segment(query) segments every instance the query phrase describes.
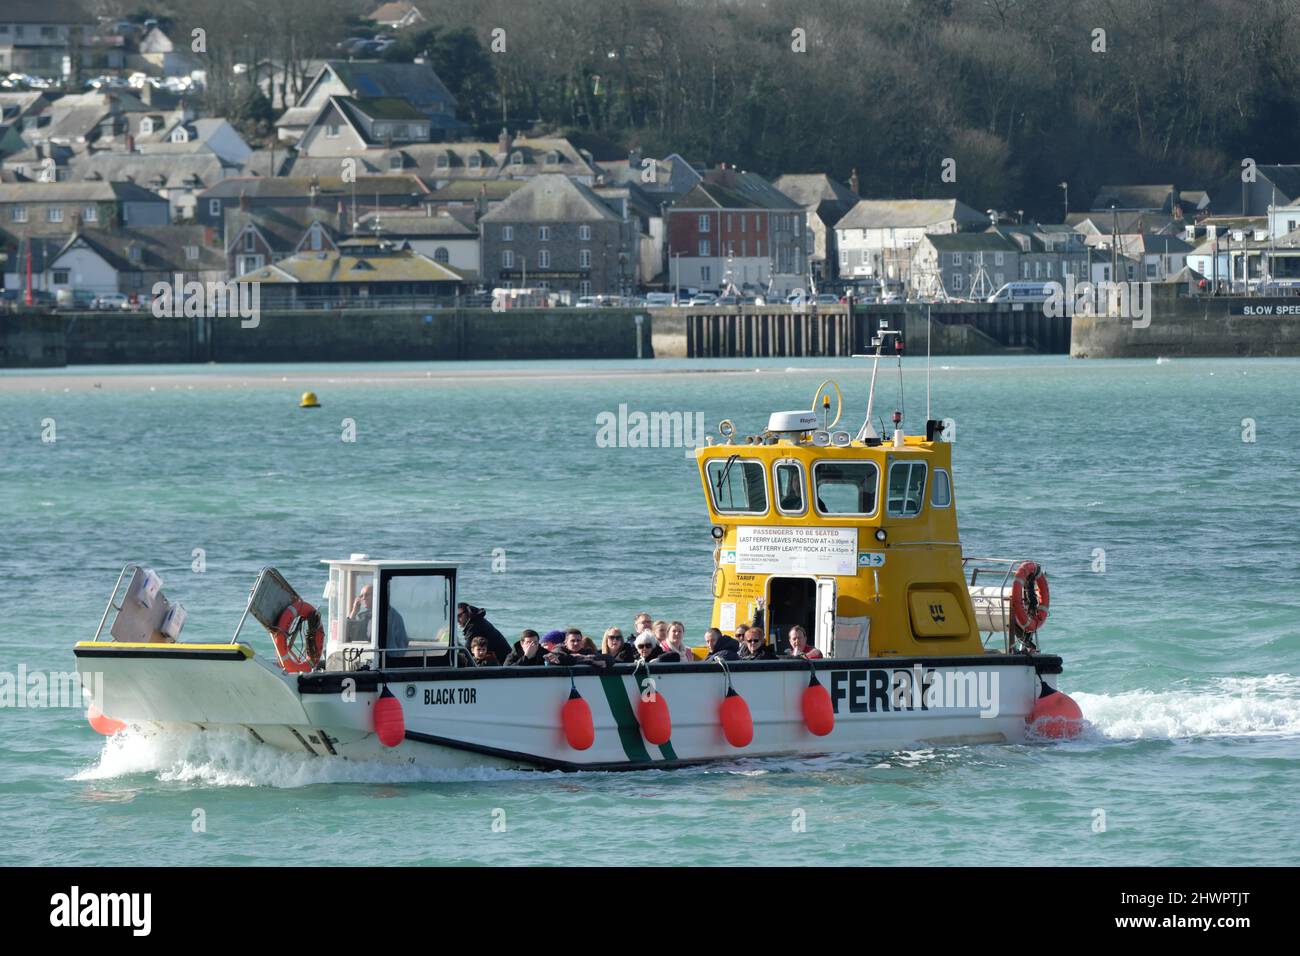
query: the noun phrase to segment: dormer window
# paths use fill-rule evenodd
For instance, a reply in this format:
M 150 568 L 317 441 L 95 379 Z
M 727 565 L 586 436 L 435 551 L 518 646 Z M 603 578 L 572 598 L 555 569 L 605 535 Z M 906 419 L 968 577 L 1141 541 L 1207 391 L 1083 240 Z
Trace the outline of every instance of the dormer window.
M 1244 241 L 1244 230 L 1237 229 L 1233 231 L 1233 239 L 1236 241 Z
M 131 262 L 139 263 L 142 259 L 142 250 L 140 246 L 132 243 L 128 248 L 128 257 Z
M 403 159 L 400 154 L 389 157 L 389 170 L 399 170 L 403 168 Z
M 545 158 L 546 165 L 559 165 L 561 158 L 557 151 L 550 151 Z
M 516 151 L 511 154 L 510 161 L 510 165 L 515 166 L 519 166 L 523 165 L 523 156 L 520 151 Z
M 188 261 L 196 261 L 199 257 L 199 247 L 194 245 L 189 245 L 185 247 L 185 256 Z
M 185 127 L 181 126 L 174 130 L 171 137 L 171 141 L 175 143 L 184 143 L 189 141 L 189 134 Z
M 468 162 L 468 168 L 477 170 L 481 168 L 482 163 L 480 155 L 477 152 L 470 155 Z
M 143 135 L 151 134 L 154 130 L 152 117 L 145 117 L 140 124 L 140 133 Z
M 1214 225 L 1208 225 L 1206 228 L 1206 235 L 1207 239 L 1212 240 L 1216 239 L 1218 234 L 1218 227 Z
M 436 157 L 436 168 L 442 170 L 448 169 L 450 165 L 450 159 L 448 154 L 444 153 Z

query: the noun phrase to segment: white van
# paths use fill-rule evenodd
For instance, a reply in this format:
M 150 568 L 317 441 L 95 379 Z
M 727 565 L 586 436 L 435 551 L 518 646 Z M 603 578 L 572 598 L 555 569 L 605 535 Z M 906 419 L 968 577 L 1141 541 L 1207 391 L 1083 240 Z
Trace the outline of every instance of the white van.
M 1047 301 L 1051 296 L 1055 283 L 1049 283 L 1026 281 L 1018 281 L 1004 284 L 985 300 L 989 303 L 1041 303 Z
M 658 292 L 650 292 L 645 295 L 645 306 L 653 308 L 657 307 L 660 308 L 672 307 L 676 305 L 676 299 L 674 293 Z

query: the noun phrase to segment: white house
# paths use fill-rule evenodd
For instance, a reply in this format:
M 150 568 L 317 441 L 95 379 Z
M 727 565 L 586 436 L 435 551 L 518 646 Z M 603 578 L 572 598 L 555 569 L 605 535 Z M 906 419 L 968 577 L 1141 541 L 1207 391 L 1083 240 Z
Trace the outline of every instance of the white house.
M 930 199 L 926 200 L 862 200 L 834 225 L 839 258 L 839 277 L 844 280 L 864 277 L 908 280 L 916 246 L 926 234 L 949 234 L 988 226 L 989 218 L 956 199 Z

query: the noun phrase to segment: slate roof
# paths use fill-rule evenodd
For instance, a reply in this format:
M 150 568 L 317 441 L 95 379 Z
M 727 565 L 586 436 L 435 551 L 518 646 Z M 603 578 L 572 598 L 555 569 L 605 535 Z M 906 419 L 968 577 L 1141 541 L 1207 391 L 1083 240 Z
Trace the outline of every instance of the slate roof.
M 523 222 L 623 221 L 592 190 L 560 174 L 544 174 L 536 177 L 482 217 L 484 221 Z
M 979 222 L 987 218 L 957 199 L 907 199 L 903 200 L 860 200 L 834 227 L 838 229 L 918 228 L 953 219 L 959 222 Z

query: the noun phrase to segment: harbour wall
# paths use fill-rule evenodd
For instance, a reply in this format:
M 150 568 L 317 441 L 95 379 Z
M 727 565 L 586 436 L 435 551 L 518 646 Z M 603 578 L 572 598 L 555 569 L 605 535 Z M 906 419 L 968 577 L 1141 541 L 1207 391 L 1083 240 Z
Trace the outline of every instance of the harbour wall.
M 0 367 L 57 367 L 65 365 L 108 364 L 383 361 L 653 358 L 652 319 L 645 310 L 569 310 L 521 309 L 496 312 L 486 309 L 448 309 L 428 311 L 379 310 L 263 312 L 255 327 L 244 328 L 240 318 L 207 316 L 159 318 L 147 312 L 21 313 L 0 316 Z
M 1115 358 L 1300 356 L 1300 297 L 1274 298 L 1176 295 L 1183 286 L 1154 285 L 1149 326 L 1142 320 L 1104 316 L 1074 316 L 1069 355 L 1076 358 Z

